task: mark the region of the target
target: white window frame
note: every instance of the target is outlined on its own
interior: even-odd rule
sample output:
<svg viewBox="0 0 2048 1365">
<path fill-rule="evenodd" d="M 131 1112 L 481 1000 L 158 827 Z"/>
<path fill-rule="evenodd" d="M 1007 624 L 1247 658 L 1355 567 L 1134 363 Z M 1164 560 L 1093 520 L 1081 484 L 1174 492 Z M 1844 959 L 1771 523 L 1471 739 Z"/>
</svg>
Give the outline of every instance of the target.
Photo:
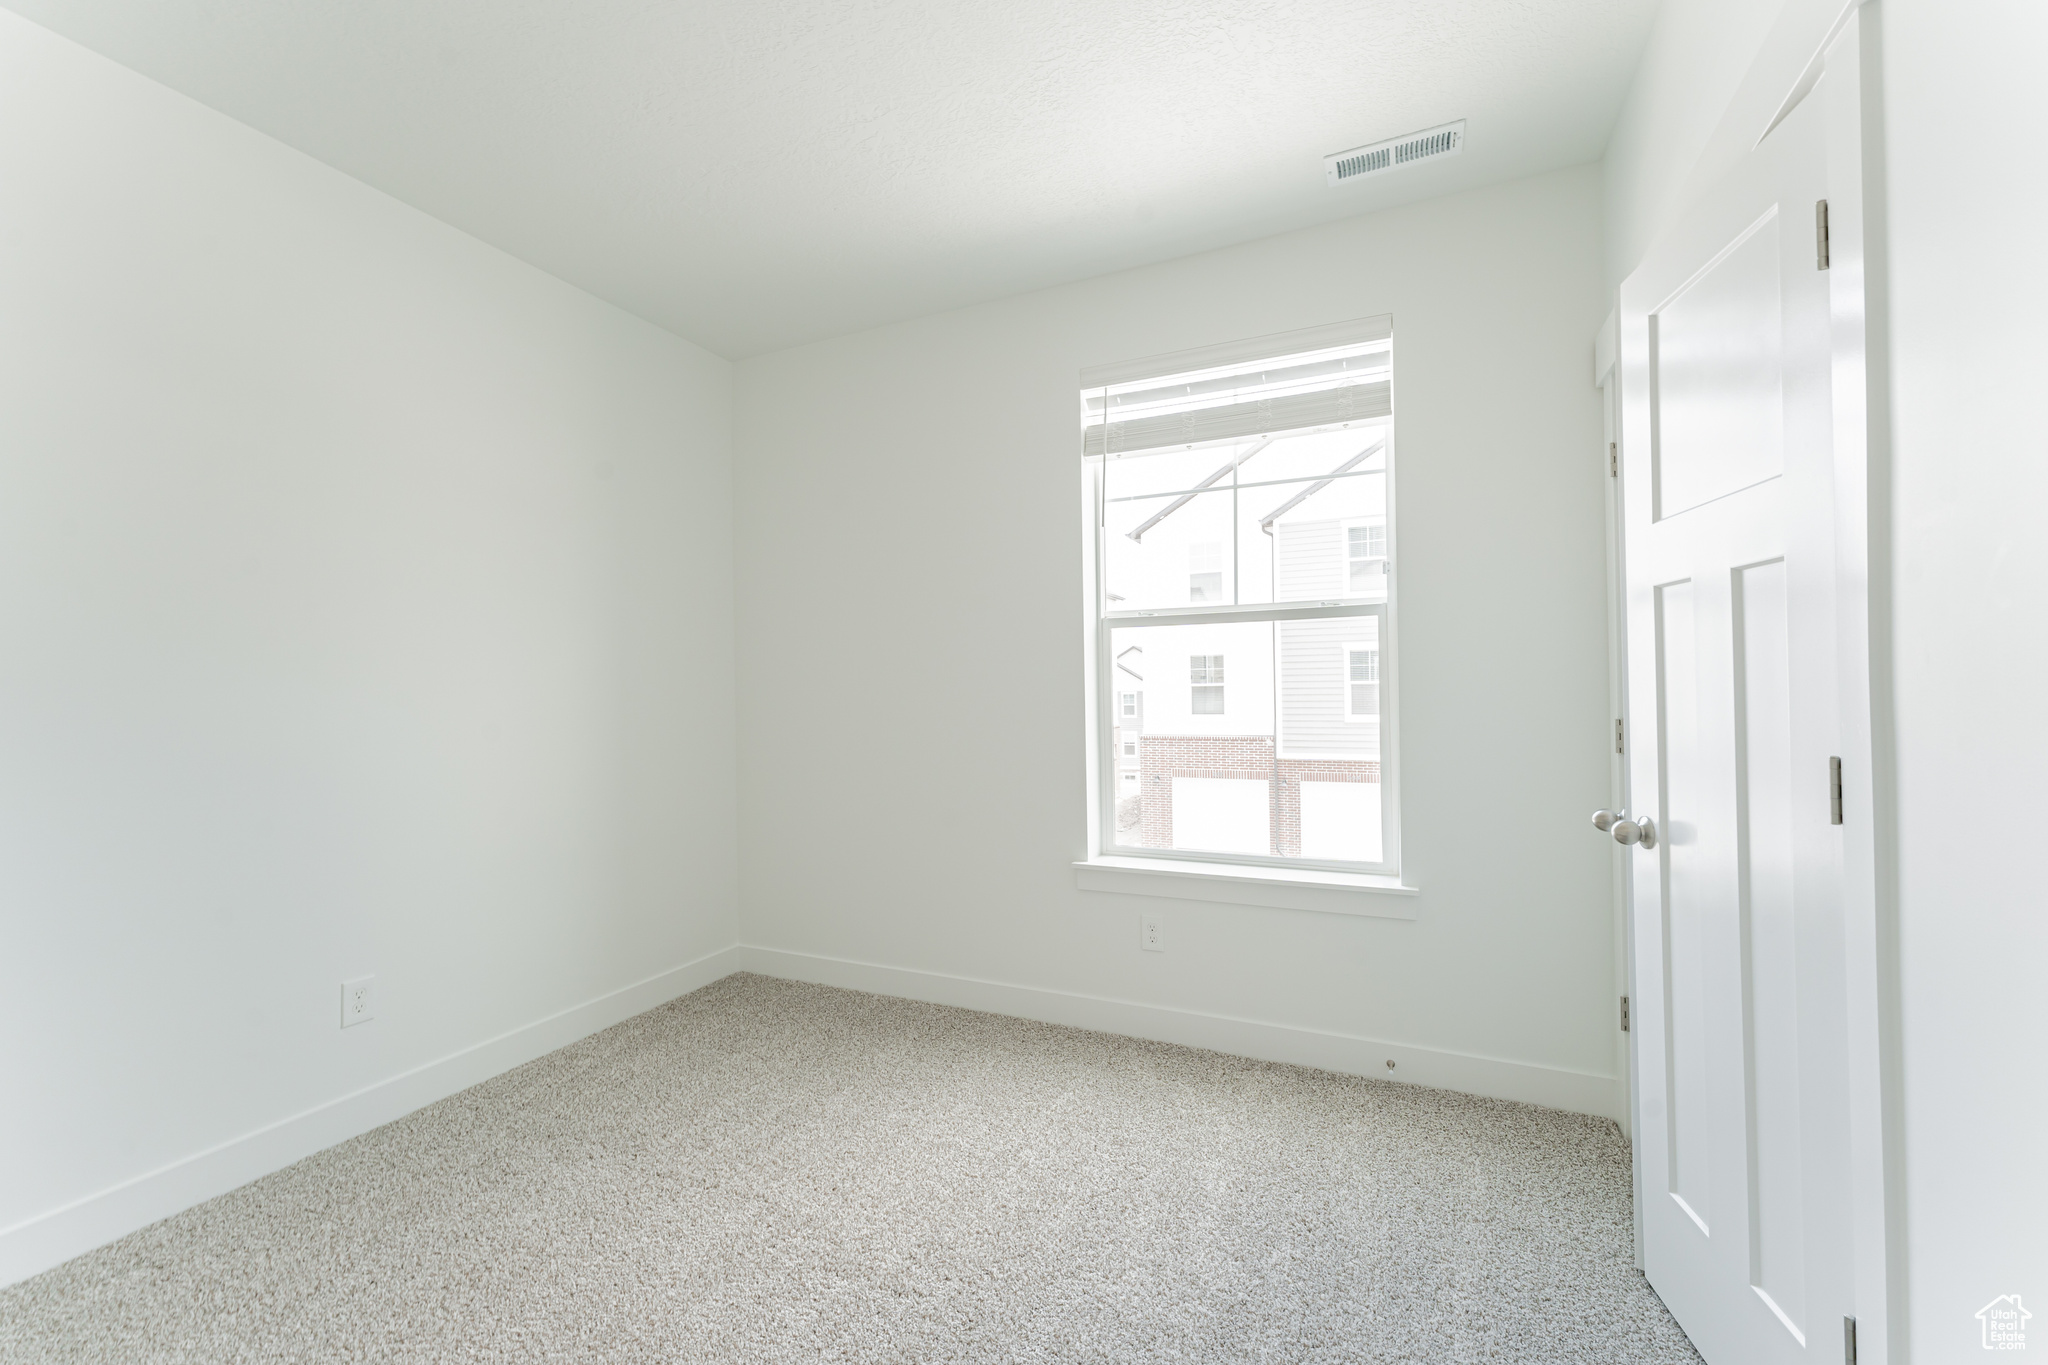
<svg viewBox="0 0 2048 1365">
<path fill-rule="evenodd" d="M 1350 557 L 1347 530 L 1341 594 L 1322 601 L 1239 606 L 1223 604 L 1159 610 L 1114 610 L 1104 582 L 1105 456 L 1084 454 L 1082 494 L 1088 553 L 1085 563 L 1086 667 L 1092 683 L 1088 691 L 1089 859 L 1076 865 L 1083 888 L 1410 918 L 1413 912 L 1376 899 L 1372 893 L 1415 894 L 1401 879 L 1401 850 L 1397 598 L 1397 457 L 1394 416 L 1282 432 L 1295 436 L 1311 430 L 1377 428 L 1384 432 L 1384 511 L 1381 518 L 1388 571 L 1384 592 L 1369 600 L 1349 593 Z M 1379 747 L 1382 806 L 1382 860 L 1370 863 L 1134 847 L 1116 843 L 1115 816 L 1122 763 L 1112 748 L 1120 698 L 1111 633 L 1118 628 L 1332 619 L 1374 617 L 1380 680 Z M 1377 324 L 1391 332 L 1390 319 L 1376 319 L 1158 359 L 1152 373 L 1167 374 L 1202 363 L 1228 364 L 1311 349 L 1308 340 L 1343 345 L 1346 329 Z M 1190 686 L 1172 664 L 1152 686 Z M 1274 721 L 1276 757 L 1282 738 L 1277 694 Z M 1345 713 L 1349 719 L 1348 647 L 1344 657 Z"/>
</svg>

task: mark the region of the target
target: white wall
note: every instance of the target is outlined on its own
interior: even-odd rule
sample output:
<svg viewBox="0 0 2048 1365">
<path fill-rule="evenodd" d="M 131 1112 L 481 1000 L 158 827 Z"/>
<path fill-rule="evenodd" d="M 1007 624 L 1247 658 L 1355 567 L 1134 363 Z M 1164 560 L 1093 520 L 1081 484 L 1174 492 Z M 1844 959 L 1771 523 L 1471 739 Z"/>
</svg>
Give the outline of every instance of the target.
<svg viewBox="0 0 2048 1365">
<path fill-rule="evenodd" d="M 728 367 L 725 363 L 10 14 L 0 13 L 0 959 L 0 1282 L 207 1195 L 691 984 L 685 972 L 440 1066 L 432 1064 L 730 945 L 736 930 Z M 383 982 L 380 1018 L 342 1033 L 338 982 L 367 972 Z"/>
<path fill-rule="evenodd" d="M 2029 1345 L 2048 1346 L 2048 1089 L 2048 894 L 2041 851 L 2048 818 L 2048 434 L 2040 410 L 2048 359 L 2048 259 L 2039 248 L 2048 184 L 2027 149 L 2048 141 L 2048 92 L 2041 80 L 2048 10 L 2028 0 L 1886 0 L 1873 11 L 1881 26 L 1891 360 L 1893 670 L 1898 784 L 1898 902 L 1911 1360 L 1923 1363 L 1975 1358 L 1981 1351 L 1975 1312 L 1998 1294 L 2021 1293 L 2034 1315 Z"/>
<path fill-rule="evenodd" d="M 1686 205 L 1728 172 L 1759 143 L 1829 38 L 1861 0 L 1663 0 L 1604 158 L 1606 287 L 1611 294 Z"/>
<path fill-rule="evenodd" d="M 1784 4 L 1784 0 L 1663 0 L 1610 142 L 1605 162 L 1606 287 L 1610 292 L 1627 276 L 1680 204 L 1735 94 Z"/>
<path fill-rule="evenodd" d="M 1600 179 L 1589 166 L 744 361 L 737 367 L 743 935 L 775 969 L 1056 1015 L 1078 996 L 1406 1044 L 1402 1077 L 1449 1076 L 1455 1053 L 1496 1058 L 1553 1101 L 1612 1105 L 1617 1046 L 1606 847 L 1584 823 L 1606 794 L 1601 425 L 1589 345 L 1601 316 Z M 1406 872 L 1421 889 L 1413 922 L 1079 892 L 1070 864 L 1084 854 L 1082 548 L 1075 390 L 1081 367 L 1382 313 L 1395 316 Z M 1168 915 L 1169 951 L 1139 952 L 1139 907 Z M 1086 1013 L 1133 1029 L 1162 1027 L 1158 1012 Z M 959 977 L 1034 988 L 975 993 Z"/>
</svg>

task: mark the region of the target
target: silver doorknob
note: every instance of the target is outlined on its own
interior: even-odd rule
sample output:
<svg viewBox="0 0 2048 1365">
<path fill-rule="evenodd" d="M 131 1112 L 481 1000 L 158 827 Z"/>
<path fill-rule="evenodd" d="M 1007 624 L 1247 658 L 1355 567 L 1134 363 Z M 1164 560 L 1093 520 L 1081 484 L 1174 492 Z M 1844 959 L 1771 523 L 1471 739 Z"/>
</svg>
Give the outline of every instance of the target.
<svg viewBox="0 0 2048 1365">
<path fill-rule="evenodd" d="M 1623 817 L 1617 813 L 1603 809 L 1594 811 L 1591 818 L 1593 826 L 1598 830 L 1604 833 L 1609 831 L 1618 819 Z"/>
<path fill-rule="evenodd" d="M 1644 849 L 1653 849 L 1656 843 L 1654 824 L 1647 816 L 1638 821 L 1624 818 L 1616 820 L 1611 827 L 1611 832 L 1616 842 L 1628 846 L 1640 844 Z"/>
</svg>

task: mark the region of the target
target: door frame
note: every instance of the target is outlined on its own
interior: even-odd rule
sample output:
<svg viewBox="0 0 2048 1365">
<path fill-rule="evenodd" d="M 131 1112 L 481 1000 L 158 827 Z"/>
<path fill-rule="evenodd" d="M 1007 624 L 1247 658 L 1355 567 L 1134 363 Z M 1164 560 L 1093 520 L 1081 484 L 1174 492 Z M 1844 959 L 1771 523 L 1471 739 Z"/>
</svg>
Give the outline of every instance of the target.
<svg viewBox="0 0 2048 1365">
<path fill-rule="evenodd" d="M 1845 955 L 1852 1232 L 1858 1365 L 1907 1365 L 1903 1158 L 1895 883 L 1895 773 L 1891 729 L 1888 389 L 1886 385 L 1882 277 L 1882 105 L 1879 3 L 1849 0 L 1809 67 L 1828 78 L 1812 88 L 1825 102 L 1829 201 L 1829 249 L 1835 512 L 1838 709 L 1844 796 L 1841 898 Z"/>
<path fill-rule="evenodd" d="M 1626 566 L 1624 562 L 1621 393 L 1618 379 L 1619 313 L 1611 309 L 1594 342 L 1594 381 L 1601 394 L 1603 440 L 1599 455 L 1604 487 L 1609 711 L 1612 724 L 1607 734 L 1608 794 L 1606 810 L 1629 811 L 1631 787 L 1626 747 L 1633 732 L 1628 707 Z M 1643 1170 L 1634 1148 L 1639 1122 L 1636 1045 L 1637 1033 L 1630 1018 L 1627 1030 L 1617 1027 L 1616 1066 L 1618 1080 L 1617 1115 L 1630 1146 L 1632 1174 L 1633 1264 L 1643 1270 Z M 1638 995 L 1634 983 L 1635 952 L 1632 886 L 1626 849 L 1616 845 L 1611 852 L 1611 905 L 1617 1026 Z"/>
</svg>

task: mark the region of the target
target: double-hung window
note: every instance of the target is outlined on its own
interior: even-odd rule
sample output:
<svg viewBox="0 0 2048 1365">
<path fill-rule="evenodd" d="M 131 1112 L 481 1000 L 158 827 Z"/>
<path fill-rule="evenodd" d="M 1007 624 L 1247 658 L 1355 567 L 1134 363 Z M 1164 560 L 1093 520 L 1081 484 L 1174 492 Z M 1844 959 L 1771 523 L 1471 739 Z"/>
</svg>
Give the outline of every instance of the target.
<svg viewBox="0 0 2048 1365">
<path fill-rule="evenodd" d="M 1196 715 L 1225 715 L 1224 696 L 1224 656 L 1216 653 L 1190 656 L 1190 713 Z"/>
<path fill-rule="evenodd" d="M 1346 703 L 1348 717 L 1353 720 L 1377 720 L 1379 715 L 1379 654 L 1375 645 L 1353 644 L 1345 648 L 1345 666 L 1347 678 Z"/>
<path fill-rule="evenodd" d="M 1374 580 L 1385 573 L 1385 525 L 1383 520 L 1347 526 L 1347 585 L 1353 594 L 1369 594 L 1380 586 Z"/>
<path fill-rule="evenodd" d="M 1398 872 L 1392 672 L 1392 329 L 1382 318 L 1084 372 L 1078 400 L 1089 501 L 1096 776 L 1102 796 L 1098 846 L 1104 854 L 1384 873 Z"/>
</svg>

